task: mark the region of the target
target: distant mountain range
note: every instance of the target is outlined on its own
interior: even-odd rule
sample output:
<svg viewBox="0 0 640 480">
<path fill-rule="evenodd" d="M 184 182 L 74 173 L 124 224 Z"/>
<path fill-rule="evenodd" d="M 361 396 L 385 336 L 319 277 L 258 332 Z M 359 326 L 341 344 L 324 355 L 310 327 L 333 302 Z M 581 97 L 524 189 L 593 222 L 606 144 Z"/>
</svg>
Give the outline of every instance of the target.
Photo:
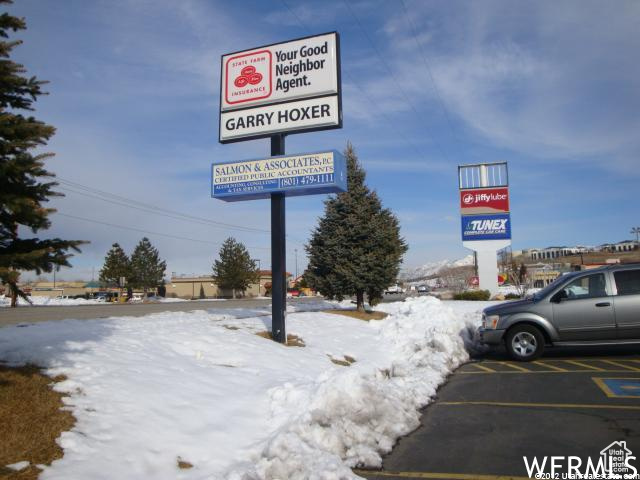
<svg viewBox="0 0 640 480">
<path fill-rule="evenodd" d="M 472 254 L 469 255 L 460 259 L 452 261 L 448 260 L 444 260 L 435 262 L 430 262 L 418 267 L 405 269 L 400 272 L 399 279 L 402 280 L 414 280 L 423 279 L 437 275 L 441 271 L 447 268 L 474 265 L 474 258 Z"/>
</svg>

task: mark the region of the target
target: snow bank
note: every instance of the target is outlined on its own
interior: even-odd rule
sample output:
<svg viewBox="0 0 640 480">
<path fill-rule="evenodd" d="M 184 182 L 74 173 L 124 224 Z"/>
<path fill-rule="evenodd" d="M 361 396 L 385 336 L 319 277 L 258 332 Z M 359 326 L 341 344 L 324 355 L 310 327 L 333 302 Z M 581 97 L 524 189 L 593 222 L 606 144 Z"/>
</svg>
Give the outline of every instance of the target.
<svg viewBox="0 0 640 480">
<path fill-rule="evenodd" d="M 230 311 L 170 312 L 143 317 L 84 321 L 71 320 L 0 329 L 0 359 L 15 364 L 30 362 L 45 366 L 51 375 L 65 374 L 68 379 L 55 387 L 69 394 L 64 400 L 79 421 L 72 431 L 63 433 L 59 441 L 66 454 L 43 472 L 41 479 L 85 478 L 90 479 L 193 479 L 214 478 L 243 479 L 340 479 L 357 478 L 351 471 L 351 466 L 380 466 L 382 454 L 389 452 L 397 438 L 419 425 L 419 409 L 428 403 L 448 374 L 468 358 L 464 342 L 470 343 L 469 330 L 479 322 L 479 302 L 442 302 L 432 297 L 420 297 L 378 307 L 390 314 L 383 322 L 365 322 L 338 315 L 318 312 L 290 313 L 287 318 L 288 333 L 300 336 L 306 344 L 304 348 L 285 347 L 253 334 L 270 328 L 270 317 L 232 318 Z M 353 357 L 356 362 L 347 368 L 330 361 Z M 178 458 L 194 465 L 192 469 L 178 470 Z M 315 306 L 327 308 L 327 302 L 314 302 Z"/>
<path fill-rule="evenodd" d="M 88 300 L 83 298 L 76 299 L 66 298 L 56 298 L 44 296 L 30 296 L 29 298 L 34 306 L 62 306 L 85 305 L 93 305 L 103 303 L 93 299 Z M 11 299 L 1 294 L 0 299 L 0 307 L 10 307 Z M 29 306 L 30 304 L 19 296 L 18 301 L 18 306 Z"/>
</svg>

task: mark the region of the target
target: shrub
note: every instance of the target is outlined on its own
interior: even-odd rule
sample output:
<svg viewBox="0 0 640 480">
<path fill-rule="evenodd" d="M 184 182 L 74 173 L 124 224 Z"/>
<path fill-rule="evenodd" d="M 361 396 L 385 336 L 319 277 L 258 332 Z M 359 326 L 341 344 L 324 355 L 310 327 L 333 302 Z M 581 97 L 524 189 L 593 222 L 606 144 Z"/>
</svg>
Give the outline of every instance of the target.
<svg viewBox="0 0 640 480">
<path fill-rule="evenodd" d="M 471 290 L 458 293 L 454 294 L 453 299 L 457 300 L 485 301 L 490 299 L 491 293 L 487 290 Z"/>
<path fill-rule="evenodd" d="M 522 298 L 519 295 L 515 293 L 509 293 L 505 295 L 505 300 L 513 300 Z"/>
</svg>

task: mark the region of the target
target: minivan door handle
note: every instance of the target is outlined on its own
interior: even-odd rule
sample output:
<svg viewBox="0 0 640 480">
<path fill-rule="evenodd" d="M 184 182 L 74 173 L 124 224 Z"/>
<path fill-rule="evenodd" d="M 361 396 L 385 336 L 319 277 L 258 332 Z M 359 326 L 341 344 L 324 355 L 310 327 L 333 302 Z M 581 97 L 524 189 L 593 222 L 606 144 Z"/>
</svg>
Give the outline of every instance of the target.
<svg viewBox="0 0 640 480">
<path fill-rule="evenodd" d="M 611 303 L 609 302 L 603 302 L 599 303 L 596 303 L 595 306 L 598 307 L 606 307 L 611 306 Z"/>
</svg>

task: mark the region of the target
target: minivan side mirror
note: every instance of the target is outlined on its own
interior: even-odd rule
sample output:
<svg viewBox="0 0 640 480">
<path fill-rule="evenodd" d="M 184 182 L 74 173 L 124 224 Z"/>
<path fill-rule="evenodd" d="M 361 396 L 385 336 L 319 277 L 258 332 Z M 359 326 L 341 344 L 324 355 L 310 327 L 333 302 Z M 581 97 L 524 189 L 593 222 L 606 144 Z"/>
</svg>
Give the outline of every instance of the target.
<svg viewBox="0 0 640 480">
<path fill-rule="evenodd" d="M 568 298 L 567 292 L 563 289 L 564 290 L 561 290 L 555 294 L 553 296 L 550 300 L 552 303 L 561 303 L 562 300 Z"/>
</svg>

